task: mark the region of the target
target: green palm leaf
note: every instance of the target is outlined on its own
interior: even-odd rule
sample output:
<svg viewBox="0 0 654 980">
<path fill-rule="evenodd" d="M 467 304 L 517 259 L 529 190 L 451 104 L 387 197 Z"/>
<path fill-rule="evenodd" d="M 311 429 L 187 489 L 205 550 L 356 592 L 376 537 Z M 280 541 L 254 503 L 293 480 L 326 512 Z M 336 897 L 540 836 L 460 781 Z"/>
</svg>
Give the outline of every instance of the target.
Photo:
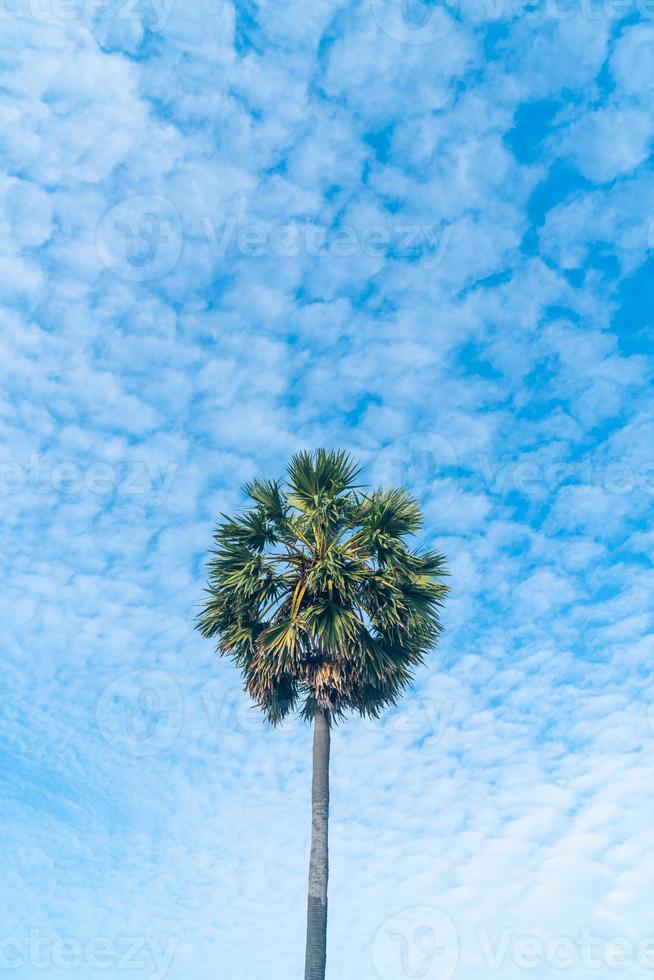
<svg viewBox="0 0 654 980">
<path fill-rule="evenodd" d="M 411 539 L 423 525 L 419 503 L 404 489 L 363 491 L 356 485 L 360 469 L 345 451 L 320 450 L 295 454 L 288 467 L 286 481 L 254 480 L 243 488 L 253 505 L 234 517 L 224 516 L 216 529 L 210 560 L 207 596 L 197 623 L 202 634 L 217 640 L 219 653 L 232 657 L 245 675 L 246 687 L 268 719 L 275 725 L 296 708 L 309 718 L 319 709 L 336 719 L 349 711 L 375 715 L 396 701 L 412 678 L 412 671 L 437 642 L 442 629 L 439 615 L 447 593 L 445 559 L 435 552 L 421 552 L 411 546 Z"/>
</svg>

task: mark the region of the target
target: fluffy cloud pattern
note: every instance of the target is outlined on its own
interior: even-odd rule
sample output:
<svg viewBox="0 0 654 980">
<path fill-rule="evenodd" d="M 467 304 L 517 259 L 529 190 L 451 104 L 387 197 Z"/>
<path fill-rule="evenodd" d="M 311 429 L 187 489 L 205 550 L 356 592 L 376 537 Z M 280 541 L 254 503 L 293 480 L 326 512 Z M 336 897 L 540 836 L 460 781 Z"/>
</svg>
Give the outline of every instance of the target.
<svg viewBox="0 0 654 980">
<path fill-rule="evenodd" d="M 454 578 L 443 643 L 404 704 L 375 725 L 353 720 L 335 732 L 329 969 L 331 978 L 458 980 L 648 976 L 654 967 L 654 930 L 650 916 L 654 844 L 649 796 L 654 760 L 652 597 L 653 434 L 652 359 L 654 36 L 651 5 L 641 2 L 357 0 L 193 0 L 6 0 L 0 6 L 0 113 L 1 495 L 4 562 L 3 809 L 0 963 L 21 980 L 70 976 L 164 980 L 287 980 L 301 975 L 309 824 L 310 732 L 298 722 L 271 733 L 248 706 L 237 675 L 193 631 L 213 522 L 240 502 L 239 486 L 256 473 L 277 475 L 293 450 L 320 445 L 346 447 L 361 459 L 369 482 L 404 483 L 419 495 L 427 516 L 425 541 L 446 552 Z"/>
</svg>

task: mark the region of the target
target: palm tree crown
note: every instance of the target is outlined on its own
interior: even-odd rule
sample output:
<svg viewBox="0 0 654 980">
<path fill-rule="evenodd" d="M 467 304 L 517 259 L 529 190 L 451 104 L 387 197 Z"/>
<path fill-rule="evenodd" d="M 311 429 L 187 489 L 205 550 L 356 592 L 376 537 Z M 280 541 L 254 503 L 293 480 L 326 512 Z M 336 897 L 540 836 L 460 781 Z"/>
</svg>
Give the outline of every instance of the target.
<svg viewBox="0 0 654 980">
<path fill-rule="evenodd" d="M 345 452 L 320 450 L 295 454 L 288 466 L 286 482 L 254 480 L 244 488 L 252 504 L 235 518 L 224 517 L 217 528 L 209 566 L 209 587 L 197 627 L 205 637 L 217 638 L 220 653 L 231 657 L 244 674 L 246 689 L 273 725 L 297 708 L 309 719 L 319 712 L 334 720 L 351 709 L 372 717 L 397 700 L 441 632 L 439 615 L 446 593 L 444 557 L 432 551 L 413 550 L 407 540 L 421 528 L 422 516 L 418 503 L 404 489 L 365 491 L 357 485 L 358 468 Z"/>
</svg>

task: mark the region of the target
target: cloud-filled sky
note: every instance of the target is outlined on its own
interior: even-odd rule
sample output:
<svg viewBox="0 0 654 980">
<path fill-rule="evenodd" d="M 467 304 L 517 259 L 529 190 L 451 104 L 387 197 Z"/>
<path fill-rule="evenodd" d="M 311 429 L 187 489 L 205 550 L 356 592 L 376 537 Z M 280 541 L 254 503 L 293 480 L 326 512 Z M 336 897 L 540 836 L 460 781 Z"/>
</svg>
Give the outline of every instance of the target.
<svg viewBox="0 0 654 980">
<path fill-rule="evenodd" d="M 281 474 L 291 452 L 320 445 L 343 447 L 359 457 L 369 482 L 406 484 L 426 510 L 425 542 L 446 553 L 453 576 L 444 640 L 403 705 L 375 725 L 353 719 L 334 733 L 329 965 L 331 980 L 463 980 L 648 976 L 654 968 L 652 785 L 654 754 L 651 614 L 654 474 L 651 333 L 654 292 L 654 8 L 645 0 L 467 0 L 431 6 L 426 0 L 191 0 L 4 0 L 0 6 L 0 301 L 3 676 L 1 964 L 17 979 L 290 980 L 302 971 L 309 826 L 310 732 L 298 722 L 270 732 L 249 708 L 236 673 L 193 630 L 213 524 L 220 512 L 238 507 L 245 479 Z"/>
</svg>

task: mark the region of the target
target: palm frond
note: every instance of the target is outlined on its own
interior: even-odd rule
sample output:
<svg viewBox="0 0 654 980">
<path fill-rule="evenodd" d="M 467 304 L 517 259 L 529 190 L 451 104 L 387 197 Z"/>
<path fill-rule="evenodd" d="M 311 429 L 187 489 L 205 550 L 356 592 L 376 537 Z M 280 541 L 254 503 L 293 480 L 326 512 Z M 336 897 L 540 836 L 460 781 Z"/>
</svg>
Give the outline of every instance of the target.
<svg viewBox="0 0 654 980">
<path fill-rule="evenodd" d="M 442 633 L 440 615 L 448 590 L 443 580 L 448 574 L 442 554 L 412 548 L 410 538 L 423 526 L 419 504 L 405 489 L 363 492 L 355 485 L 360 469 L 346 452 L 323 449 L 295 454 L 289 465 L 286 482 L 253 480 L 243 488 L 254 505 L 232 518 L 224 515 L 217 527 L 209 560 L 207 593 L 196 625 L 202 635 L 216 640 L 220 653 L 230 657 L 243 673 L 247 690 L 270 723 L 277 724 L 292 710 L 310 719 L 319 708 L 335 721 L 351 710 L 374 717 L 398 699 Z"/>
<path fill-rule="evenodd" d="M 300 452 L 293 456 L 288 467 L 288 498 L 291 503 L 303 512 L 316 508 L 335 498 L 342 497 L 355 487 L 356 479 L 361 469 L 345 451 L 319 449 L 313 452 Z"/>
</svg>

